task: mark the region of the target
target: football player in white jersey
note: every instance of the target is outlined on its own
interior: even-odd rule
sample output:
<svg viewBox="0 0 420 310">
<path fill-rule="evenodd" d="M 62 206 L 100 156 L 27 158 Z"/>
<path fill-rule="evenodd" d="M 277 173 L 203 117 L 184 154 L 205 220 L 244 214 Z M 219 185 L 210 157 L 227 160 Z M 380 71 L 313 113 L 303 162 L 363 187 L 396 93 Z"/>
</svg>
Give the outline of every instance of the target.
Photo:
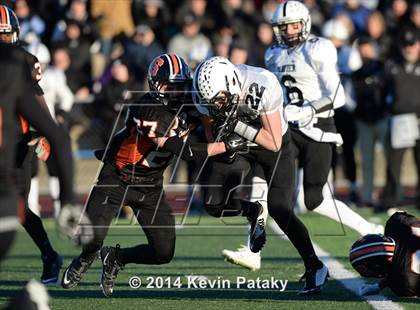
<svg viewBox="0 0 420 310">
<path fill-rule="evenodd" d="M 235 66 L 227 59 L 220 57 L 213 57 L 198 66 L 194 75 L 193 86 L 196 92 L 195 101 L 198 110 L 203 114 L 208 116 L 207 124 L 213 122 L 216 131 L 210 139 L 228 134 L 235 134 L 249 142 L 247 152 L 234 154 L 229 162 L 210 159 L 208 169 L 213 173 L 204 173 L 205 178 L 203 186 L 207 212 L 211 215 L 220 217 L 243 214 L 253 209 L 258 211 L 251 220 L 249 246 L 252 252 L 259 252 L 265 241 L 264 220 L 260 222 L 256 215 L 264 216 L 260 203 L 240 201 L 231 197 L 231 191 L 241 185 L 242 179 L 240 173 L 246 174 L 254 163 L 260 165 L 264 179 L 268 181 L 267 201 L 269 214 L 289 238 L 303 259 L 306 270 L 305 284 L 300 293 L 307 294 L 319 292 L 327 279 L 328 269 L 316 255 L 306 228 L 293 211 L 294 173 L 294 164 L 295 156 L 292 147 L 290 130 L 283 116 L 283 97 L 280 85 L 274 74 L 265 69 L 242 65 Z"/>
<path fill-rule="evenodd" d="M 277 43 L 267 50 L 265 56 L 266 67 L 275 74 L 282 87 L 285 96 L 284 105 L 285 115 L 290 127 L 293 148 L 295 156 L 301 161 L 304 173 L 303 181 L 304 197 L 306 208 L 333 219 L 350 227 L 362 234 L 383 232 L 383 226 L 370 223 L 343 203 L 331 197 L 324 197 L 322 190 L 327 181 L 332 159 L 332 144 L 342 145 L 342 138 L 336 131 L 333 117 L 335 108 L 339 108 L 345 104 L 345 96 L 336 67 L 337 61 L 337 52 L 331 41 L 324 38 L 310 35 L 311 21 L 308 9 L 301 3 L 297 1 L 288 1 L 278 6 L 272 18 L 272 25 Z M 237 251 L 224 250 L 223 254 L 229 261 L 248 268 L 260 266 L 260 256 L 251 252 L 246 247 Z M 293 176 L 284 176 L 290 178 Z"/>
</svg>

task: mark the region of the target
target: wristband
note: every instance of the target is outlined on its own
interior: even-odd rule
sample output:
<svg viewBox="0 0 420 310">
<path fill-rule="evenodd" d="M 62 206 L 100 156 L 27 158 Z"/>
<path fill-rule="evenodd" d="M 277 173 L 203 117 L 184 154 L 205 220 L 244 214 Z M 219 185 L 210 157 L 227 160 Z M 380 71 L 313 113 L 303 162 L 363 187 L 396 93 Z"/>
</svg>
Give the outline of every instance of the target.
<svg viewBox="0 0 420 310">
<path fill-rule="evenodd" d="M 239 120 L 235 126 L 234 131 L 234 132 L 243 137 L 249 141 L 254 142 L 259 131 L 259 129 L 257 129 L 240 121 Z"/>
</svg>

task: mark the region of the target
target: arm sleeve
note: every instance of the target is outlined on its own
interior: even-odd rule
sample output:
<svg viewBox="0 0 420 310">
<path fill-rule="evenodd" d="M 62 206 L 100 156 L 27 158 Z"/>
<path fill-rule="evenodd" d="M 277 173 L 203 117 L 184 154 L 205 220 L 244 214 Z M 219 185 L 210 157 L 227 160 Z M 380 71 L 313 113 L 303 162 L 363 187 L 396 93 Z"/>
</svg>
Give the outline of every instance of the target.
<svg viewBox="0 0 420 310">
<path fill-rule="evenodd" d="M 196 143 L 192 144 L 185 142 L 180 138 L 178 136 L 174 136 L 167 139 L 161 149 L 172 153 L 184 160 L 192 162 L 193 161 L 199 163 L 204 163 L 204 162 L 208 156 L 207 147 L 207 143 Z"/>
<path fill-rule="evenodd" d="M 60 199 L 62 204 L 74 202 L 73 181 L 73 165 L 71 153 L 70 139 L 61 128 L 57 126 L 47 111 L 41 107 L 35 99 L 35 94 L 32 87 L 30 86 L 23 92 L 24 94 L 17 103 L 17 110 L 41 135 L 45 136 L 52 146 L 52 151 L 57 160 L 58 173 L 60 184 Z"/>
<path fill-rule="evenodd" d="M 323 96 L 318 104 L 315 103 L 314 109 L 315 108 L 317 112 L 325 109 L 325 105 L 332 105 L 335 110 L 345 104 L 345 96 L 344 89 L 341 83 L 339 73 L 337 70 L 337 51 L 330 40 L 320 39 L 315 45 L 312 59 L 314 67 L 318 74 L 320 82 L 323 88 Z M 329 100 L 323 98 L 326 96 Z"/>
</svg>

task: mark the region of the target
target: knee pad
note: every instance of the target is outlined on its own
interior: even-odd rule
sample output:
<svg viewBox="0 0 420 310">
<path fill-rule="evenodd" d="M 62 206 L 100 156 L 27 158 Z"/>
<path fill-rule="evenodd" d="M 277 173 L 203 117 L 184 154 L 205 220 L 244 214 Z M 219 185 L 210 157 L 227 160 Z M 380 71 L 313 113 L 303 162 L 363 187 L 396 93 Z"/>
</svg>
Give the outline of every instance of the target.
<svg viewBox="0 0 420 310">
<path fill-rule="evenodd" d="M 312 186 L 306 186 L 304 189 L 304 199 L 305 205 L 307 209 L 312 211 L 313 210 L 321 204 L 324 198 L 322 192 L 323 186 L 314 186 L 310 185 Z"/>
</svg>

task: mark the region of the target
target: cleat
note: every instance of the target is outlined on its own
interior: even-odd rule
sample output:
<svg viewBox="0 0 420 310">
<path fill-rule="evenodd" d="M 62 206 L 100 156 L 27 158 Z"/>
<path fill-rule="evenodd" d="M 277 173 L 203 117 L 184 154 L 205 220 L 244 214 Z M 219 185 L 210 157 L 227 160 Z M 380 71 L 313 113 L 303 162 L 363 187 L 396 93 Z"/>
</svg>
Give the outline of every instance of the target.
<svg viewBox="0 0 420 310">
<path fill-rule="evenodd" d="M 49 257 L 45 256 L 41 257 L 43 262 L 43 272 L 41 276 L 41 283 L 46 285 L 51 284 L 56 284 L 58 281 L 59 277 L 59 273 L 63 263 L 62 257 L 60 256 L 56 253 L 54 257 Z"/>
<path fill-rule="evenodd" d="M 117 254 L 120 248 L 120 247 L 117 243 L 117 247 L 102 247 L 100 252 L 103 268 L 101 278 L 101 286 L 103 294 L 107 297 L 111 297 L 112 296 L 114 284 L 119 271 L 125 267 L 118 259 Z"/>
<path fill-rule="evenodd" d="M 95 258 L 93 256 L 91 260 L 82 258 L 79 256 L 78 258 L 74 259 L 64 272 L 63 275 L 61 284 L 63 288 L 68 289 L 72 288 L 78 285 L 82 278 L 84 273 L 86 272 L 93 262 Z"/>
<path fill-rule="evenodd" d="M 256 209 L 251 216 L 248 216 L 248 221 L 250 222 L 249 235 L 249 247 L 252 252 L 256 253 L 260 252 L 264 245 L 266 241 L 265 222 L 264 207 L 258 202 L 254 202 L 255 207 Z"/>
<path fill-rule="evenodd" d="M 319 294 L 321 291 L 324 285 L 327 281 L 328 280 L 329 274 L 327 266 L 323 263 L 322 262 L 322 266 L 318 269 L 314 270 L 306 270 L 305 274 L 301 277 L 301 280 L 305 281 L 305 284 L 303 288 L 299 293 L 299 295 L 306 295 Z"/>
<path fill-rule="evenodd" d="M 233 251 L 225 249 L 221 252 L 226 261 L 246 268 L 252 271 L 256 271 L 260 269 L 261 265 L 261 258 L 260 253 L 255 253 L 251 252 L 249 248 L 245 246 L 243 246 L 236 251 Z"/>
</svg>

